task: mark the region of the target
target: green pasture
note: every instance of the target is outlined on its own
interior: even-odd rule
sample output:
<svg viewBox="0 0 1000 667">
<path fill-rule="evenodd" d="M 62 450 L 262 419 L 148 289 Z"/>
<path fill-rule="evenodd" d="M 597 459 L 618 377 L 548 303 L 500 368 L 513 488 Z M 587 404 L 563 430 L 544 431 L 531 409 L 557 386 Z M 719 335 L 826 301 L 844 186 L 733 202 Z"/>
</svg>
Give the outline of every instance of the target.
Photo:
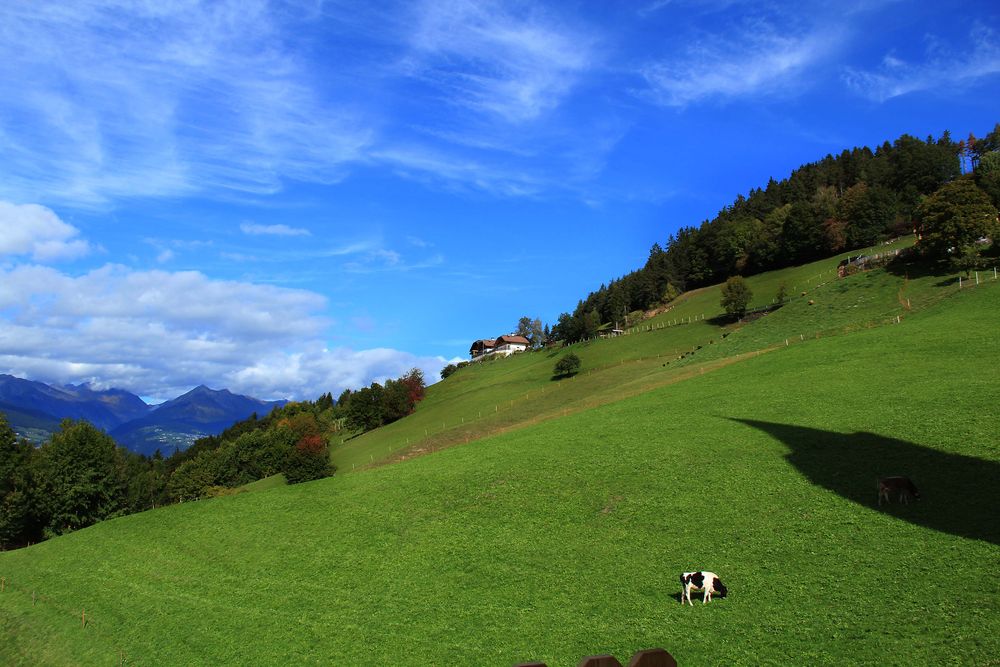
<svg viewBox="0 0 1000 667">
<path fill-rule="evenodd" d="M 425 455 L 319 481 L 173 506 L 111 521 L 0 557 L 0 662 L 7 664 L 112 664 L 159 665 L 290 664 L 510 665 L 527 659 L 568 666 L 589 654 L 612 653 L 624 660 L 637 649 L 664 646 L 684 665 L 990 664 L 1000 652 L 1000 486 L 1000 390 L 995 369 L 1000 361 L 1000 283 L 959 291 L 939 277 L 881 278 L 873 272 L 841 283 L 884 296 L 835 324 L 835 332 L 775 346 L 774 337 L 803 329 L 828 299 L 859 300 L 855 290 L 817 292 L 814 306 L 791 304 L 723 339 L 742 358 L 731 363 L 718 339 L 677 363 L 614 356 L 613 348 L 641 336 L 576 346 L 596 372 L 553 384 L 543 370 L 555 362 L 543 352 L 462 371 L 434 389 L 412 419 L 410 434 L 429 427 L 447 410 L 470 410 L 491 400 L 552 400 L 544 419 L 513 422 L 509 431 Z M 728 599 L 680 606 L 678 574 L 693 569 L 715 570 L 731 590 Z M 908 473 L 924 493 L 920 503 L 876 508 L 876 476 Z M 598 395 L 660 373 L 675 376 L 652 390 L 591 407 Z M 896 298 L 898 282 L 929 298 L 930 307 L 882 311 L 885 292 Z M 870 316 L 901 314 L 899 325 L 861 326 Z M 752 350 L 756 327 L 767 352 Z M 629 380 L 630 363 L 643 379 Z"/>
<path fill-rule="evenodd" d="M 497 434 L 631 396 L 705 372 L 746 355 L 820 336 L 838 335 L 907 317 L 958 290 L 955 276 L 928 275 L 925 269 L 914 269 L 912 277 L 905 266 L 892 272 L 876 270 L 836 280 L 837 263 L 855 252 L 748 278 L 757 306 L 769 305 L 780 284 L 789 286 L 787 305 L 746 327 L 725 319 L 718 285 L 683 294 L 670 309 L 618 338 L 594 340 L 555 350 L 548 349 L 470 365 L 428 389 L 427 397 L 412 416 L 358 437 L 347 435 L 332 442 L 331 458 L 341 474 Z M 582 358 L 582 372 L 570 380 L 552 381 L 554 362 L 570 350 Z M 865 252 L 885 252 L 913 244 L 912 236 L 886 245 Z"/>
</svg>

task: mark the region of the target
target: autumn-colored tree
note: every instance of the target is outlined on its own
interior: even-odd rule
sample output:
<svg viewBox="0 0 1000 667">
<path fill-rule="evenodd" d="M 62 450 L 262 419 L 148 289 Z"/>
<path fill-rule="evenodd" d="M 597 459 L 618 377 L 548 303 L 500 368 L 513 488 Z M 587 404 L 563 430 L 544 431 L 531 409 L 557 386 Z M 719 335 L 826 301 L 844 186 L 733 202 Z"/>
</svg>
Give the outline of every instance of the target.
<svg viewBox="0 0 1000 667">
<path fill-rule="evenodd" d="M 401 382 L 407 387 L 410 401 L 413 406 L 424 398 L 426 389 L 422 371 L 418 368 L 414 367 L 405 375 L 401 378 Z"/>
<path fill-rule="evenodd" d="M 297 483 L 321 478 L 331 475 L 334 469 L 329 460 L 329 451 L 327 441 L 321 436 L 317 434 L 310 434 L 299 440 L 288 456 L 283 472 L 288 483 Z"/>
</svg>

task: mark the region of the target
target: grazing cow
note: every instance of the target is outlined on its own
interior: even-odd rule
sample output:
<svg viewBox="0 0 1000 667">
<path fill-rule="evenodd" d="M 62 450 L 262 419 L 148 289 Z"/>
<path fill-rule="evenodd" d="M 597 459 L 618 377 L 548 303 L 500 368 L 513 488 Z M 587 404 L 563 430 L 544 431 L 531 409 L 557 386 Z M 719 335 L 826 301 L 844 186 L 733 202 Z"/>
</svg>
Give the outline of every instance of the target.
<svg viewBox="0 0 1000 667">
<path fill-rule="evenodd" d="M 686 572 L 679 576 L 682 587 L 682 592 L 681 605 L 686 600 L 693 606 L 691 599 L 691 590 L 704 590 L 703 604 L 711 600 L 713 593 L 725 598 L 728 592 L 726 587 L 721 581 L 716 574 L 706 571 L 701 571 L 697 572 Z"/>
<path fill-rule="evenodd" d="M 891 477 L 879 478 L 877 482 L 878 496 L 878 505 L 881 506 L 883 499 L 888 503 L 893 495 L 898 495 L 898 500 L 905 504 L 909 503 L 910 498 L 920 499 L 921 495 L 912 481 L 907 476 L 895 476 Z"/>
</svg>

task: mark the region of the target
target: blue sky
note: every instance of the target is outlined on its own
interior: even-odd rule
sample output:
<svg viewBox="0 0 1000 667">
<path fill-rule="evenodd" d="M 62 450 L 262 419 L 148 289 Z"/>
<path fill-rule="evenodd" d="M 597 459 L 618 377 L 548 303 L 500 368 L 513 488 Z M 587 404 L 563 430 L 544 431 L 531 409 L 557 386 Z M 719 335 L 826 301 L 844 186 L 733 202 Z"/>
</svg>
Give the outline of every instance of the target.
<svg viewBox="0 0 1000 667">
<path fill-rule="evenodd" d="M 408 2 L 130 0 L 57 2 L 13 0 L 0 9 L 0 371 L 49 382 L 93 382 L 164 400 L 202 383 L 263 397 L 310 398 L 398 375 L 417 365 L 433 378 L 444 362 L 466 356 L 471 340 L 509 332 L 523 314 L 550 322 L 603 282 L 642 266 L 650 246 L 684 225 L 699 224 L 740 194 L 829 153 L 911 134 L 983 135 L 1000 119 L 1000 10 L 986 2 L 739 2 L 735 0 L 535 3 L 447 0 Z"/>
</svg>

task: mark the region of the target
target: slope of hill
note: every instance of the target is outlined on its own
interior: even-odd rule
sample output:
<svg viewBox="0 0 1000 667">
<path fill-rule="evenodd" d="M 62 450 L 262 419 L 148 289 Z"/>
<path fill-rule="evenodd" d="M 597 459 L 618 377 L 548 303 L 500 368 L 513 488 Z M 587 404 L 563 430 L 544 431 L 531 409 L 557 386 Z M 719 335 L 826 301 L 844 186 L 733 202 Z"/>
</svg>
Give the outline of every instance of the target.
<svg viewBox="0 0 1000 667">
<path fill-rule="evenodd" d="M 117 442 L 136 452 L 151 455 L 159 448 L 163 454 L 170 454 L 174 448 L 184 449 L 192 444 L 197 438 L 220 433 L 235 422 L 245 419 L 255 412 L 260 415 L 267 414 L 275 406 L 283 405 L 286 401 L 264 401 L 246 396 L 234 394 L 227 390 L 213 390 L 201 385 L 177 398 L 156 406 L 148 415 L 128 422 L 112 430 L 110 434 Z"/>
<path fill-rule="evenodd" d="M 738 359 L 738 354 L 750 354 L 801 336 L 830 335 L 883 323 L 908 314 L 905 298 L 909 298 L 913 310 L 957 289 L 957 285 L 940 286 L 941 278 L 926 275 L 910 278 L 881 270 L 837 280 L 837 264 L 853 252 L 797 267 L 760 274 L 747 279 L 754 293 L 752 308 L 770 305 L 782 284 L 790 296 L 787 305 L 736 334 L 742 326 L 725 319 L 718 287 L 704 288 L 683 294 L 667 311 L 631 330 L 627 336 L 575 344 L 564 350 L 542 350 L 482 364 L 472 364 L 432 387 L 413 416 L 333 446 L 331 459 L 344 473 L 383 460 L 412 456 L 585 409 L 676 382 Z M 584 361 L 581 374 L 569 380 L 552 382 L 554 362 L 566 351 L 572 351 Z M 890 251 L 913 244 L 911 237 L 881 249 Z"/>
<path fill-rule="evenodd" d="M 880 271 L 831 283 L 722 339 L 710 318 L 576 347 L 592 372 L 557 384 L 547 379 L 555 359 L 542 352 L 462 371 L 431 389 L 406 431 L 362 436 L 344 444 L 339 454 L 373 462 L 396 437 L 445 437 L 450 427 L 429 432 L 448 413 L 461 429 L 459 406 L 479 409 L 496 399 L 546 404 L 531 417 L 503 423 L 500 409 L 466 434 L 471 443 L 391 465 L 306 484 L 175 506 L 111 521 L 0 557 L 6 592 L 0 594 L 0 654 L 8 663 L 103 664 L 124 656 L 137 664 L 249 663 L 434 664 L 507 665 L 526 659 L 574 665 L 582 655 L 664 646 L 683 664 L 877 664 L 897 662 L 974 664 L 1000 651 L 1000 587 L 994 574 L 1000 540 L 996 522 L 1000 391 L 990 370 L 1000 361 L 1000 282 L 960 291 L 939 276 L 898 276 Z M 678 572 L 703 568 L 721 573 L 731 596 L 706 606 L 679 606 Z M 875 477 L 909 473 L 925 494 L 920 504 L 876 506 Z M 974 586 L 945 586 L 956 571 Z M 692 294 L 673 317 L 700 305 Z"/>
</svg>

